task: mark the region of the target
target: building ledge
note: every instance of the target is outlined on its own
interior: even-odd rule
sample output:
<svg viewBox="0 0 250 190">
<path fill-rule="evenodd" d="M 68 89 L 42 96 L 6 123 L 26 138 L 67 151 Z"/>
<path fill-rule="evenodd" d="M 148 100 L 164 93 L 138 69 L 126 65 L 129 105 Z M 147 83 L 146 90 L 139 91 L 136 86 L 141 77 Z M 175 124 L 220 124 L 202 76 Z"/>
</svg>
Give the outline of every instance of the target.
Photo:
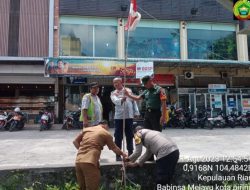
<svg viewBox="0 0 250 190">
<path fill-rule="evenodd" d="M 211 66 L 218 67 L 231 67 L 236 68 L 234 67 L 241 68 L 249 68 L 250 66 L 250 61 L 227 60 L 215 60 L 195 59 L 188 59 L 184 60 L 180 59 L 168 59 L 150 58 L 128 58 L 127 61 L 130 62 L 137 62 L 141 61 L 146 62 L 154 62 L 156 66 L 171 66 L 176 67 L 174 66 L 183 67 L 188 67 L 192 66 L 201 67 L 207 67 Z M 125 64 L 125 59 L 112 58 L 102 57 L 92 57 L 72 56 L 61 56 L 60 59 L 68 60 L 73 59 L 92 60 L 109 60 L 124 61 Z"/>
<path fill-rule="evenodd" d="M 42 57 L 21 57 L 7 56 L 0 56 L 0 61 L 42 61 L 45 59 Z"/>
</svg>

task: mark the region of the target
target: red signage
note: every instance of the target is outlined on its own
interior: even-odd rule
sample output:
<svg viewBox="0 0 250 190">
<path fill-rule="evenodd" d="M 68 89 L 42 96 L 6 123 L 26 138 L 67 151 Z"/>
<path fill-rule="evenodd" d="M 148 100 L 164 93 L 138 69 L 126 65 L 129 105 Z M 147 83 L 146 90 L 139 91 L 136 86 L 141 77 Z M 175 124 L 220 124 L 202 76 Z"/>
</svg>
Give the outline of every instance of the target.
<svg viewBox="0 0 250 190">
<path fill-rule="evenodd" d="M 159 85 L 172 86 L 176 85 L 175 84 L 175 76 L 172 74 L 155 74 L 154 77 L 154 82 Z"/>
<path fill-rule="evenodd" d="M 175 84 L 175 76 L 172 74 L 155 74 L 153 80 L 156 84 L 164 86 L 174 86 Z M 132 78 L 127 78 L 126 80 L 126 84 L 129 85 L 140 85 L 141 83 L 140 79 Z"/>
</svg>

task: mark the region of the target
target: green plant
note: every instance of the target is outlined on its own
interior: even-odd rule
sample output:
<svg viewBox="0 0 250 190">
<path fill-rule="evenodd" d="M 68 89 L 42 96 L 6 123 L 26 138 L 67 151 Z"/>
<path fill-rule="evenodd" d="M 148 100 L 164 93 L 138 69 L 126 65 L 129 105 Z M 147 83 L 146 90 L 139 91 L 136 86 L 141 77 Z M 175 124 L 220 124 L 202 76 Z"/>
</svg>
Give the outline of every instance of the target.
<svg viewBox="0 0 250 190">
<path fill-rule="evenodd" d="M 48 183 L 45 187 L 45 190 L 79 190 L 79 188 L 78 184 L 77 184 L 73 182 L 69 182 L 58 186 L 54 185 L 48 185 Z M 24 188 L 24 190 L 34 190 L 41 189 L 41 186 L 42 184 L 38 182 L 34 182 L 36 183 L 33 183 L 31 187 L 27 188 Z"/>
<path fill-rule="evenodd" d="M 24 190 L 34 190 L 39 189 L 39 186 L 41 186 L 41 183 L 36 181 L 36 182 L 33 183 L 31 187 L 28 188 L 24 188 Z"/>
<path fill-rule="evenodd" d="M 23 174 L 17 173 L 14 171 L 12 171 L 10 176 L 6 179 L 4 184 L 0 184 L 0 190 L 16 190 L 18 186 L 19 186 L 23 179 Z"/>
<path fill-rule="evenodd" d="M 130 184 L 130 183 L 126 185 L 125 189 L 123 183 L 123 182 L 124 181 L 117 179 L 114 180 L 115 190 L 141 190 L 141 186 L 137 184 Z M 106 189 L 102 186 L 98 189 L 100 190 L 104 190 Z"/>
<path fill-rule="evenodd" d="M 64 187 L 64 190 L 78 190 L 79 188 L 78 184 L 70 182 L 71 183 L 66 183 Z"/>
<path fill-rule="evenodd" d="M 60 190 L 60 188 L 54 185 L 46 185 L 46 190 Z"/>
<path fill-rule="evenodd" d="M 121 180 L 115 179 L 115 190 L 124 190 L 124 188 L 123 181 Z M 127 184 L 125 188 L 125 190 L 141 190 L 141 186 L 137 184 L 132 185 L 134 184 Z"/>
</svg>

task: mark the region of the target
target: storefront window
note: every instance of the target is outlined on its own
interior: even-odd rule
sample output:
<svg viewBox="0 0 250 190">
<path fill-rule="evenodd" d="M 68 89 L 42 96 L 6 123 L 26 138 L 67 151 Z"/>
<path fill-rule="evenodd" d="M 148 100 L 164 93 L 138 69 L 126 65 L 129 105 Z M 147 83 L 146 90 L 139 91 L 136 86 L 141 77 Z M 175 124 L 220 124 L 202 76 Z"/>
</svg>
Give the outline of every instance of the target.
<svg viewBox="0 0 250 190">
<path fill-rule="evenodd" d="M 117 34 L 117 29 L 116 27 L 108 26 L 95 26 L 95 56 L 98 57 L 116 57 L 117 53 Z"/>
<path fill-rule="evenodd" d="M 179 97 L 179 107 L 185 109 L 183 110 L 188 110 L 189 106 L 190 106 L 189 103 L 189 94 L 180 94 Z"/>
<path fill-rule="evenodd" d="M 236 60 L 237 58 L 236 40 L 235 25 L 227 25 L 205 24 L 190 23 L 188 26 L 188 59 L 205 59 L 228 60 Z"/>
<path fill-rule="evenodd" d="M 60 56 L 78 56 L 101 57 L 117 57 L 117 26 L 115 25 L 113 20 L 107 22 L 103 20 L 94 19 L 74 18 L 66 18 L 68 17 L 62 19 L 60 26 Z"/>
<path fill-rule="evenodd" d="M 160 25 L 155 25 L 149 21 L 147 23 L 145 20 L 145 23 L 139 24 L 135 31 L 129 33 L 128 50 L 128 57 L 133 58 L 180 58 L 180 42 L 179 26 L 177 23 L 173 23 L 169 24 L 164 22 L 159 24 Z M 128 35 L 126 32 L 125 39 L 127 45 L 127 41 Z"/>
</svg>

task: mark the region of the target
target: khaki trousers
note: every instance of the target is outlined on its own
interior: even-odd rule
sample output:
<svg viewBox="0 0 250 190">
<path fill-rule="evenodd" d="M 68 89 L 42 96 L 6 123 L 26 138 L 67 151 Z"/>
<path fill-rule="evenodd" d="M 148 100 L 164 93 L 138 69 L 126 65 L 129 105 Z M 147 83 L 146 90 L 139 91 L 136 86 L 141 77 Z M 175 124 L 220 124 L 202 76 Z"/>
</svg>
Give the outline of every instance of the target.
<svg viewBox="0 0 250 190">
<path fill-rule="evenodd" d="M 92 164 L 88 163 L 76 163 L 76 174 L 78 183 L 80 187 L 80 190 L 97 190 L 99 189 L 100 177 L 100 172 L 99 168 Z"/>
</svg>

